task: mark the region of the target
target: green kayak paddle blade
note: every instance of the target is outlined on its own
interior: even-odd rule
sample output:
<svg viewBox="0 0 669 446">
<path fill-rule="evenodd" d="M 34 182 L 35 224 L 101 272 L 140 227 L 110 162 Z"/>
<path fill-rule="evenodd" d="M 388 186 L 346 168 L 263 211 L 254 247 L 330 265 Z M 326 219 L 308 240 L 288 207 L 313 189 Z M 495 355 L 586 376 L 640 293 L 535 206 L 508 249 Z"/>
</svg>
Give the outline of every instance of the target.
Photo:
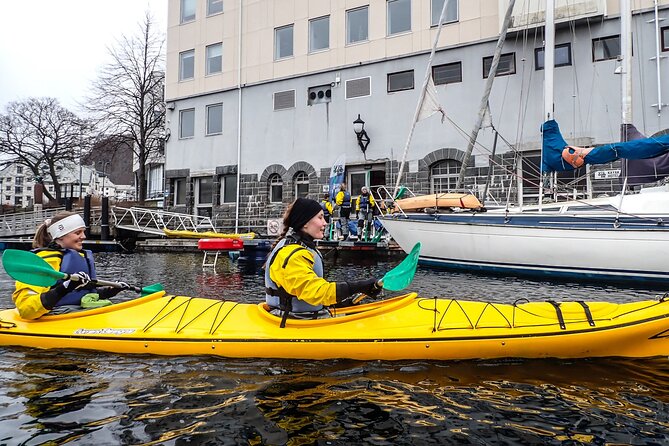
<svg viewBox="0 0 669 446">
<path fill-rule="evenodd" d="M 49 287 L 55 284 L 58 280 L 66 277 L 66 274 L 55 270 L 43 259 L 33 252 L 13 249 L 7 249 L 3 252 L 2 259 L 3 267 L 9 276 L 17 281 L 36 286 Z"/>
<path fill-rule="evenodd" d="M 383 288 L 390 291 L 400 291 L 407 287 L 413 280 L 417 267 L 421 245 L 418 241 L 407 256 L 398 266 L 387 272 L 381 280 Z"/>
<path fill-rule="evenodd" d="M 160 291 L 164 291 L 164 286 L 160 283 L 155 283 L 150 285 L 146 286 L 141 289 L 141 296 L 146 296 Z"/>
</svg>

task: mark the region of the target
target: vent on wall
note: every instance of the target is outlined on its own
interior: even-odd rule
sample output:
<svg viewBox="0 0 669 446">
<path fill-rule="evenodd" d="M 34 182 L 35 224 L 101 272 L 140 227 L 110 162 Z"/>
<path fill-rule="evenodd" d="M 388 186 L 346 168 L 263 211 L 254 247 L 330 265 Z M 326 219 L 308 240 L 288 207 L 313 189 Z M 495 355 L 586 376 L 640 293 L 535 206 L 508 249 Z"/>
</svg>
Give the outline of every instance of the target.
<svg viewBox="0 0 669 446">
<path fill-rule="evenodd" d="M 330 84 L 321 86 L 310 87 L 308 91 L 308 99 L 307 104 L 311 106 L 312 105 L 331 102 L 331 88 Z"/>
<path fill-rule="evenodd" d="M 273 95 L 274 111 L 288 109 L 295 107 L 295 90 L 286 90 L 288 91 L 275 92 Z"/>
<path fill-rule="evenodd" d="M 352 79 L 345 82 L 346 93 L 345 95 L 346 99 L 350 99 L 360 97 L 371 96 L 371 77 L 363 77 L 365 78 Z"/>
</svg>

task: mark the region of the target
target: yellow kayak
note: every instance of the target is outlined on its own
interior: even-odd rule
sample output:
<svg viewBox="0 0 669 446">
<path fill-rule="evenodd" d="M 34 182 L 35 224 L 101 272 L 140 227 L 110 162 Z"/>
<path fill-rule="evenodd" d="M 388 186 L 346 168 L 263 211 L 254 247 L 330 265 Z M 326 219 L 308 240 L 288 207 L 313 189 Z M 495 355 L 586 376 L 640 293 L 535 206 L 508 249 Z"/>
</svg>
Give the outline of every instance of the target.
<svg viewBox="0 0 669 446">
<path fill-rule="evenodd" d="M 417 359 L 443 360 L 514 357 L 521 358 L 651 357 L 669 356 L 669 301 L 645 301 L 621 304 L 602 302 L 540 302 L 504 304 L 419 297 L 414 293 L 386 300 L 340 310 L 330 318 L 314 320 L 288 319 L 285 329 L 280 327 L 280 318 L 269 313 L 264 304 L 247 304 L 221 300 L 167 295 L 162 291 L 148 296 L 106 307 L 67 314 L 43 317 L 35 321 L 22 320 L 15 309 L 0 311 L 0 345 L 40 348 L 69 348 L 133 354 L 182 355 L 214 355 L 238 358 L 270 358 L 388 360 Z"/>
<path fill-rule="evenodd" d="M 192 238 L 196 239 L 205 238 L 226 238 L 237 239 L 252 240 L 256 234 L 252 232 L 246 233 L 222 233 L 211 231 L 206 231 L 202 232 L 182 230 L 171 230 L 163 227 L 163 231 L 167 237 L 176 238 Z"/>
</svg>

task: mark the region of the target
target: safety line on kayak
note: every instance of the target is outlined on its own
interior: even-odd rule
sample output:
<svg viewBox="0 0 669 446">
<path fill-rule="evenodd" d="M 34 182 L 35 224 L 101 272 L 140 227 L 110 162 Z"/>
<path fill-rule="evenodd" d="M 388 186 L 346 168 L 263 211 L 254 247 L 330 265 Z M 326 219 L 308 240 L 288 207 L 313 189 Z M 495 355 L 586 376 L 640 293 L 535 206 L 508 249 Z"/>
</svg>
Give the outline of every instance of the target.
<svg viewBox="0 0 669 446">
<path fill-rule="evenodd" d="M 186 300 L 186 307 L 183 311 L 180 317 L 176 327 L 175 329 L 175 333 L 178 333 L 179 329 L 179 327 L 187 311 L 189 306 L 193 299 L 192 297 L 191 297 Z"/>
<path fill-rule="evenodd" d="M 218 330 L 218 329 L 221 325 L 226 319 L 233 309 L 238 305 L 239 305 L 239 302 L 234 302 L 234 304 L 221 320 L 214 330 L 209 333 L 212 334 Z"/>
<path fill-rule="evenodd" d="M 156 324 L 164 319 L 168 316 L 173 312 L 186 303 L 185 301 L 181 303 L 161 317 L 159 319 L 158 317 L 162 311 L 166 309 L 172 302 L 177 296 L 173 296 L 173 297 L 169 299 L 163 307 L 156 314 L 142 330 L 144 332 L 145 332 Z"/>
<path fill-rule="evenodd" d="M 194 317 L 188 322 L 182 326 L 177 328 L 176 333 L 179 333 L 194 321 L 204 314 L 205 313 L 214 306 L 217 305 L 221 306 L 225 304 L 226 300 L 221 300 L 223 301 L 217 301 L 209 305 L 209 306 Z M 186 310 L 184 310 L 184 315 L 185 317 Z"/>
</svg>

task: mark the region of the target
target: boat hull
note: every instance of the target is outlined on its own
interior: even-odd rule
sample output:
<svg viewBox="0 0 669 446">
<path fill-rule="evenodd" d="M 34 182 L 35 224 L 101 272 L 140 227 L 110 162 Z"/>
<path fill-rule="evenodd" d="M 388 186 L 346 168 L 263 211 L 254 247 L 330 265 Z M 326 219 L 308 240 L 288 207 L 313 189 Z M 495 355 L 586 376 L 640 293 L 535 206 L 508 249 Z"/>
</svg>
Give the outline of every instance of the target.
<svg viewBox="0 0 669 446">
<path fill-rule="evenodd" d="M 594 302 L 584 305 L 576 302 L 563 302 L 558 310 L 549 302 L 524 303 L 516 305 L 423 298 L 412 294 L 343 310 L 335 317 L 316 320 L 288 320 L 285 328 L 280 328 L 280 319 L 267 312 L 265 306 L 182 296 L 165 296 L 161 293 L 103 308 L 56 316 L 46 316 L 34 321 L 21 320 L 15 309 L 0 311 L 0 345 L 52 349 L 83 349 L 132 354 L 183 355 L 215 355 L 234 358 L 256 358 L 392 360 L 420 359 L 441 360 L 516 358 L 652 357 L 669 355 L 669 302 L 646 301 L 624 304 Z"/>
<path fill-rule="evenodd" d="M 382 223 L 399 245 L 407 252 L 418 242 L 422 243 L 420 263 L 455 269 L 538 277 L 548 279 L 566 279 L 663 284 L 669 283 L 669 267 L 664 253 L 669 252 L 669 227 L 649 224 L 641 219 L 629 219 L 616 227 L 612 218 L 603 219 L 560 216 L 503 216 L 480 214 L 459 214 L 435 216 L 409 214 L 407 218 L 382 217 Z"/>
</svg>

